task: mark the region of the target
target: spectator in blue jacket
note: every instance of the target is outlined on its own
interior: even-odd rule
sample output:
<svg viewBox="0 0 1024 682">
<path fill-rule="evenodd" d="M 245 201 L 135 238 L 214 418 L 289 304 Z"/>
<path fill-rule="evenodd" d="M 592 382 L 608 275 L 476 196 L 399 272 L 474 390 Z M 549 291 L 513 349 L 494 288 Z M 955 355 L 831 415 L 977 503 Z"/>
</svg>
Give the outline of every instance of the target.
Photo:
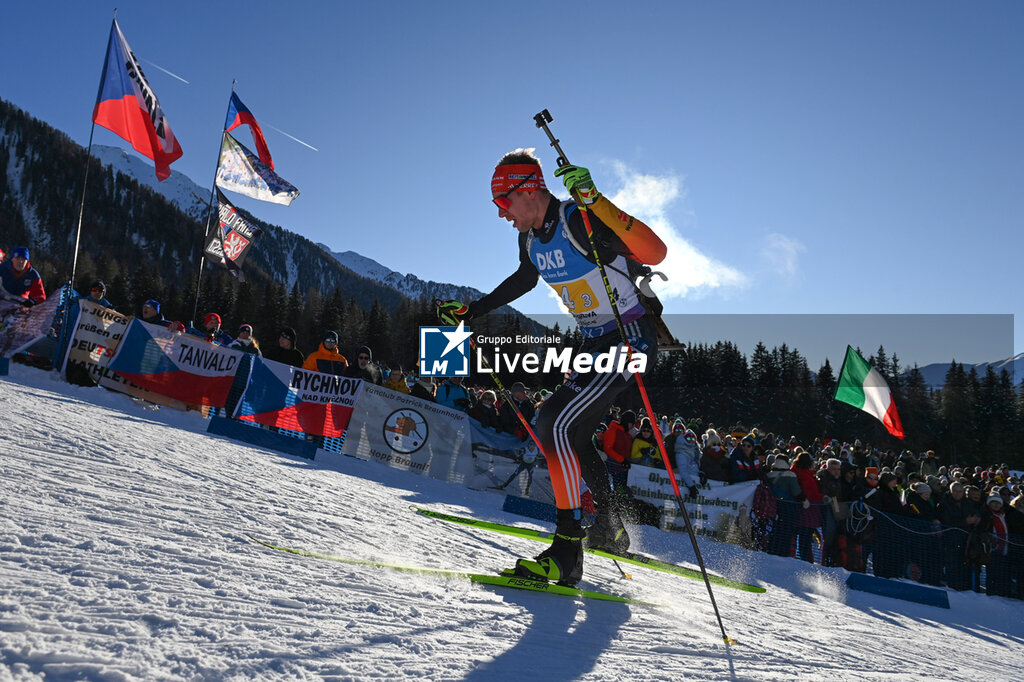
<svg viewBox="0 0 1024 682">
<path fill-rule="evenodd" d="M 211 312 L 207 314 L 204 320 L 204 329 L 200 330 L 194 327 L 190 327 L 186 330 L 188 334 L 203 338 L 213 344 L 228 347 L 234 340 L 232 337 L 221 330 L 222 321 L 219 314 Z"/>
<path fill-rule="evenodd" d="M 744 436 L 739 445 L 734 448 L 729 458 L 729 482 L 734 483 L 752 480 L 756 480 L 757 476 L 757 471 L 753 459 L 754 438 L 748 434 Z"/>
<path fill-rule="evenodd" d="M 96 279 L 90 284 L 88 293 L 79 296 L 79 300 L 87 300 L 107 308 L 113 308 L 113 304 L 105 297 L 106 291 L 105 283 L 101 279 Z"/>
<path fill-rule="evenodd" d="M 464 386 L 462 377 L 450 377 L 438 386 L 436 390 L 435 399 L 437 403 L 459 410 L 466 412 L 471 406 L 471 400 L 468 391 Z"/>
</svg>

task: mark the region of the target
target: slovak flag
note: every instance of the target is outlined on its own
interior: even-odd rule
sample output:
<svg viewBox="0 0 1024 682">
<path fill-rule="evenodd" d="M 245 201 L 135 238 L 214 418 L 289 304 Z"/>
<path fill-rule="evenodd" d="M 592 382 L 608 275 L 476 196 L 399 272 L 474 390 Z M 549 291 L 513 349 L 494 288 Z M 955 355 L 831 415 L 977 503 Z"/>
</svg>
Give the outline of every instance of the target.
<svg viewBox="0 0 1024 682">
<path fill-rule="evenodd" d="M 234 92 L 232 92 L 225 124 L 225 132 L 229 132 L 240 125 L 249 125 L 260 161 L 266 164 L 269 168 L 274 169 L 273 161 L 260 126 L 251 112 Z"/>
<path fill-rule="evenodd" d="M 115 133 L 130 143 L 134 149 L 154 162 L 158 180 L 162 181 L 171 175 L 169 165 L 182 156 L 182 150 L 165 117 L 155 93 L 150 87 L 115 18 L 112 25 L 96 103 L 92 118 L 93 122 Z"/>
</svg>

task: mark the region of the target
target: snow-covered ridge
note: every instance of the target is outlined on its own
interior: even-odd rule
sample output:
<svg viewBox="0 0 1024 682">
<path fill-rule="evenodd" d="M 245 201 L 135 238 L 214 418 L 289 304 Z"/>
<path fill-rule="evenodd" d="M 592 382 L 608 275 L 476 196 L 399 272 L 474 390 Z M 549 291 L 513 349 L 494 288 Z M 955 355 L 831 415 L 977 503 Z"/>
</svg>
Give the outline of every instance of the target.
<svg viewBox="0 0 1024 682">
<path fill-rule="evenodd" d="M 147 186 L 164 197 L 191 217 L 201 221 L 205 221 L 210 192 L 208 187 L 204 189 L 187 176 L 172 169 L 171 176 L 162 182 L 158 182 L 151 164 L 121 148 L 103 145 L 92 145 L 92 156 L 98 159 L 104 164 L 136 180 L 141 185 Z"/>
<path fill-rule="evenodd" d="M 979 379 L 984 378 L 987 369 L 990 365 L 998 377 L 1002 370 L 1006 370 L 1015 386 L 1024 383 L 1024 352 L 1011 357 L 996 361 L 973 364 L 965 363 L 963 367 L 965 373 L 969 373 L 973 367 L 976 371 Z M 940 388 L 944 385 L 946 375 L 952 363 L 933 363 L 919 368 L 919 369 L 927 385 L 936 388 Z"/>
<path fill-rule="evenodd" d="M 414 299 L 423 298 L 436 298 L 472 301 L 480 298 L 485 294 L 476 288 L 433 281 L 425 281 L 413 274 L 403 274 L 390 269 L 372 259 L 353 251 L 333 252 L 324 244 L 317 244 L 340 263 L 358 274 L 385 284 Z"/>
</svg>

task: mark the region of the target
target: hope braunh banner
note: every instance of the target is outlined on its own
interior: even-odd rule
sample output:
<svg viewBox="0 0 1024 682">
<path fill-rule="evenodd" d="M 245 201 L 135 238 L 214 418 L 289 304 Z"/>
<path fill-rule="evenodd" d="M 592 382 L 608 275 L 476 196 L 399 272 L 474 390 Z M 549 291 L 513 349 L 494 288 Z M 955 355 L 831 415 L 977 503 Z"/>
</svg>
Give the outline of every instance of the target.
<svg viewBox="0 0 1024 682">
<path fill-rule="evenodd" d="M 749 512 L 758 481 L 748 481 L 730 485 L 722 482 L 710 481 L 700 487 L 697 499 L 685 498 L 684 502 L 696 534 L 711 536 L 719 540 L 728 540 L 737 528 L 742 529 L 749 524 Z M 662 529 L 685 531 L 685 521 L 678 519 L 678 504 L 666 470 L 633 464 L 629 471 L 628 482 L 634 497 L 651 503 L 662 509 Z"/>
<path fill-rule="evenodd" d="M 74 307 L 78 316 L 71 320 L 73 334 L 63 361 L 69 380 L 79 383 L 88 383 L 87 376 L 94 384 L 157 404 L 185 410 L 185 403 L 143 388 L 110 370 L 108 364 L 118 348 L 126 330 L 133 318 L 85 299 L 79 299 Z"/>
<path fill-rule="evenodd" d="M 347 427 L 354 407 L 362 392 L 364 383 L 361 379 L 344 377 L 301 369 L 253 356 L 249 381 L 234 415 L 239 419 L 320 436 L 340 437 Z"/>
<path fill-rule="evenodd" d="M 371 384 L 366 384 L 354 408 L 342 449 L 343 454 L 383 463 L 395 468 L 422 474 L 448 482 L 466 484 L 472 471 L 471 439 L 469 417 L 463 412 Z"/>
</svg>

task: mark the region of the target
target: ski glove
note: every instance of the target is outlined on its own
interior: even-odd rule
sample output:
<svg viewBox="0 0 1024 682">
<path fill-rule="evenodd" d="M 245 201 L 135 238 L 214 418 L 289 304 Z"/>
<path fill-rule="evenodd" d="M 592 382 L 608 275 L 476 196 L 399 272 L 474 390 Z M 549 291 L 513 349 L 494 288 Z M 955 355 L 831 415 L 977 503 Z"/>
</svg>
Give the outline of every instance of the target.
<svg viewBox="0 0 1024 682">
<path fill-rule="evenodd" d="M 689 498 L 696 499 L 698 495 L 698 489 L 696 485 L 691 485 L 688 490 Z"/>
<path fill-rule="evenodd" d="M 27 298 L 19 302 L 23 307 L 28 308 L 36 305 L 36 301 L 30 298 Z"/>
<path fill-rule="evenodd" d="M 590 172 L 587 168 L 570 165 L 560 167 L 553 172 L 556 177 L 561 177 L 565 186 L 573 197 L 578 196 L 588 206 L 592 204 L 601 196 L 594 184 Z"/>
<path fill-rule="evenodd" d="M 469 310 L 468 306 L 461 302 L 453 300 L 435 300 L 435 308 L 436 314 L 439 320 L 446 325 L 451 326 L 457 326 L 461 320 L 466 320 L 470 319 Z"/>
</svg>

